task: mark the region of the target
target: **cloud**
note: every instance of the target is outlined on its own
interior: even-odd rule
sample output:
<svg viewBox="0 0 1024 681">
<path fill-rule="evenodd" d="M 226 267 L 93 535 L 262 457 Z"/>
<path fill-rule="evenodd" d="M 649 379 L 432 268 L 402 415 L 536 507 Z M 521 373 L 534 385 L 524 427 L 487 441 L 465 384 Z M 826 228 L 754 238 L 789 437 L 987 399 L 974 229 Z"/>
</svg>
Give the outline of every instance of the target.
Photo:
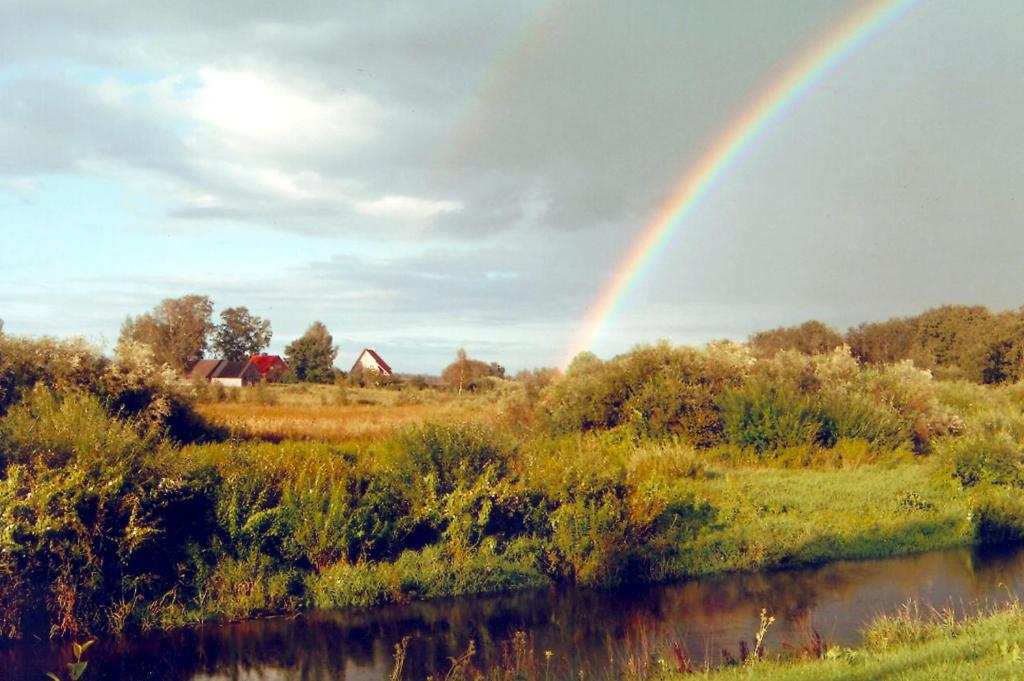
<svg viewBox="0 0 1024 681">
<path fill-rule="evenodd" d="M 307 153 L 327 148 L 336 152 L 348 145 L 369 140 L 375 133 L 374 123 L 384 114 L 366 94 L 339 92 L 316 86 L 298 86 L 249 71 L 237 71 L 203 67 L 197 74 L 199 85 L 175 101 L 168 102 L 170 107 L 180 106 L 183 114 L 196 125 L 193 146 L 198 149 L 206 145 L 216 145 L 247 155 L 270 157 Z"/>
<path fill-rule="evenodd" d="M 847 11 L 847 3 L 650 2 L 642 13 L 621 2 L 555 3 L 567 11 L 550 15 L 548 3 L 370 2 L 106 2 L 40 1 L 0 4 L 0 209 L 33 204 L 48 190 L 47 175 L 102 176 L 147 207 L 117 224 L 179 244 L 170 234 L 191 233 L 229 246 L 237 238 L 273 240 L 278 249 L 312 264 L 286 272 L 271 260 L 262 281 L 247 275 L 209 285 L 244 300 L 248 292 L 309 317 L 322 302 L 342 318 L 399 334 L 442 320 L 454 329 L 540 325 L 549 338 L 573 325 L 685 171 L 786 63 Z M 739 155 L 637 281 L 620 324 L 608 333 L 623 347 L 662 328 L 742 328 L 711 311 L 732 306 L 754 324 L 748 305 L 799 315 L 833 307 L 846 323 L 966 296 L 998 306 L 1021 299 L 1015 271 L 1024 250 L 1014 144 L 1024 92 L 1015 86 L 1023 63 L 1017 34 L 1024 6 L 993 2 L 969 12 L 923 4 L 836 66 Z M 2 215 L 5 221 L 28 216 L 33 226 L 66 222 L 86 235 L 93 227 L 70 202 L 33 214 Z M 149 295 L 179 295 L 197 277 L 167 267 Z M 188 252 L 204 251 L 199 237 Z"/>
<path fill-rule="evenodd" d="M 428 221 L 442 214 L 458 212 L 463 208 L 462 204 L 454 201 L 430 200 L 407 196 L 392 195 L 369 201 L 360 201 L 355 203 L 355 207 L 359 212 L 370 216 L 412 221 Z"/>
<path fill-rule="evenodd" d="M 766 65 L 789 49 L 784 37 L 815 23 L 824 12 L 778 13 L 770 25 L 785 32 L 771 41 L 743 41 L 766 27 L 732 8 L 737 36 L 721 45 L 703 38 L 708 9 L 658 6 L 645 18 L 612 3 L 573 7 L 555 23 L 543 3 L 521 3 L 508 7 L 393 3 L 384 8 L 306 2 L 291 15 L 272 6 L 216 9 L 197 3 L 139 7 L 120 13 L 113 4 L 94 15 L 51 1 L 45 22 L 36 9 L 3 15 L 12 61 L 41 62 L 40 45 L 50 47 L 50 62 L 64 58 L 107 74 L 93 87 L 96 104 L 171 128 L 174 152 L 165 149 L 153 190 L 173 193 L 170 215 L 195 220 L 218 216 L 300 233 L 354 234 L 367 229 L 390 239 L 408 222 L 431 222 L 438 231 L 476 239 L 521 228 L 525 224 L 560 230 L 588 230 L 600 224 L 630 225 L 644 220 L 660 194 L 719 121 L 719 113 L 744 98 L 743 88 L 763 75 Z M 688 52 L 696 46 L 747 70 L 712 88 Z M 105 153 L 98 167 L 153 171 L 155 154 L 131 152 L 137 138 L 127 134 L 123 148 Z M 61 147 L 65 167 L 81 168 L 97 149 Z M 57 126 L 50 126 L 27 157 L 47 156 L 45 141 L 65 138 Z M 759 60 L 741 61 L 732 54 L 737 49 L 758 52 Z M 17 27 L 36 34 L 32 43 L 19 39 Z M 81 128 L 83 138 L 96 131 L 90 122 Z"/>
</svg>

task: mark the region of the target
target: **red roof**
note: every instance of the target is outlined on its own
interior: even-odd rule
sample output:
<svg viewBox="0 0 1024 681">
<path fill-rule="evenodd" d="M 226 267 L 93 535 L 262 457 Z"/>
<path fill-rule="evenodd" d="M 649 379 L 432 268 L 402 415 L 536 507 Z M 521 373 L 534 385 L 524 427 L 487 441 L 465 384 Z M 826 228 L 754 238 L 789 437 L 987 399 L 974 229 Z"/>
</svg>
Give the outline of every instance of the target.
<svg viewBox="0 0 1024 681">
<path fill-rule="evenodd" d="M 284 369 L 287 369 L 287 365 L 281 357 L 277 355 L 267 355 L 262 354 L 252 356 L 250 361 L 259 371 L 261 375 L 266 373 L 278 365 Z"/>
<path fill-rule="evenodd" d="M 373 359 L 384 375 L 392 375 L 392 369 L 380 356 L 374 349 L 369 348 L 365 348 L 359 355 L 350 372 L 357 371 L 361 365 L 360 360 L 364 354 L 369 354 Z"/>
</svg>

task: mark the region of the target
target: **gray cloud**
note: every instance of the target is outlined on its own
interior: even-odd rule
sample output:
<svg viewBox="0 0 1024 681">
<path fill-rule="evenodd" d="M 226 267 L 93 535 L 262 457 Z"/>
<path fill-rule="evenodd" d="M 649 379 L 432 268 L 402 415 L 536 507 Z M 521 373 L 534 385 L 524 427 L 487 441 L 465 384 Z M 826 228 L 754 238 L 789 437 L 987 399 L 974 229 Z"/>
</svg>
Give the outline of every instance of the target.
<svg viewBox="0 0 1024 681">
<path fill-rule="evenodd" d="M 408 348 L 420 342 L 464 341 L 541 357 L 562 341 L 687 168 L 788 61 L 851 8 L 853 3 L 706 2 L 488 3 L 79 3 L 0 3 L 0 191 L 19 198 L 36 175 L 99 175 L 155 197 L 166 217 L 137 230 L 216 230 L 228 223 L 255 234 L 288 233 L 303 249 L 323 238 L 321 258 L 298 268 L 205 280 L 156 272 L 151 280 L 92 282 L 102 302 L 93 328 L 109 328 L 128 308 L 147 309 L 161 297 L 193 290 L 281 313 L 281 336 L 300 333 L 308 319 L 327 315 Z M 1019 191 L 1019 113 L 1024 107 L 1024 50 L 1017 34 L 1024 12 L 1019 4 L 994 2 L 969 8 L 925 2 L 845 60 L 751 144 L 652 262 L 601 346 L 607 353 L 662 334 L 680 340 L 744 334 L 756 328 L 817 315 L 840 326 L 958 300 L 1015 308 L 1024 296 L 1017 273 L 1024 248 Z M 74 306 L 88 304 L 53 285 L 8 292 L 1 302 L 53 326 L 90 323 Z"/>
<path fill-rule="evenodd" d="M 640 12 L 615 3 L 550 9 L 540 5 L 389 4 L 385 7 L 307 3 L 286 12 L 276 5 L 235 7 L 228 3 L 105 5 L 85 12 L 79 5 L 53 2 L 0 11 L 0 39 L 10 63 L 73 63 L 79 68 L 113 69 L 126 80 L 171 74 L 193 77 L 204 66 L 253 73 L 278 82 L 315 83 L 323 94 L 357 93 L 379 103 L 376 138 L 353 147 L 332 145 L 269 152 L 257 161 L 288 177 L 312 173 L 328 182 L 355 183 L 365 196 L 396 194 L 460 201 L 465 209 L 439 222 L 464 236 L 499 231 L 529 210 L 542 225 L 569 230 L 642 219 L 680 168 L 680 160 L 693 154 L 721 122 L 718 110 L 735 107 L 773 62 L 785 57 L 794 40 L 832 15 L 832 6 L 809 11 L 735 6 L 720 13 L 712 6 L 655 3 Z M 14 91 L 29 89 L 39 98 L 24 101 L 38 134 L 20 136 L 21 152 L 8 159 L 8 173 L 73 168 L 93 159 L 149 170 L 158 162 L 184 192 L 213 197 L 212 205 L 183 204 L 171 210 L 174 216 L 193 219 L 227 216 L 296 231 L 346 232 L 363 226 L 336 203 L 270 196 L 196 158 L 197 152 L 236 165 L 254 162 L 239 150 L 190 148 L 159 130 L 168 113 L 144 101 L 98 103 L 42 76 L 29 75 L 9 87 Z M 709 64 L 732 69 L 729 80 L 708 79 Z M 731 26 L 725 40 L 710 37 L 709 26 L 718 21 Z M 38 99 L 59 103 L 54 111 L 41 112 Z M 16 132 L 17 118 L 0 123 Z M 70 122 L 60 102 L 77 114 Z M 71 142 L 58 131 L 71 129 Z"/>
</svg>

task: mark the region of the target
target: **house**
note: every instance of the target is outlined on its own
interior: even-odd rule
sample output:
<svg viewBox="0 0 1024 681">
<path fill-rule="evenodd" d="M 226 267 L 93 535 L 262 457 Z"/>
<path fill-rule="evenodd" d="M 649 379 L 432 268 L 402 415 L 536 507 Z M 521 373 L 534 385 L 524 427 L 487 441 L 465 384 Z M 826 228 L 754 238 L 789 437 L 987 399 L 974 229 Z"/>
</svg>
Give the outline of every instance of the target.
<svg viewBox="0 0 1024 681">
<path fill-rule="evenodd" d="M 259 354 L 251 357 L 250 360 L 251 364 L 255 366 L 264 381 L 273 383 L 278 382 L 283 374 L 287 371 L 288 367 L 287 363 L 278 355 L 271 355 Z"/>
<path fill-rule="evenodd" d="M 381 357 L 376 351 L 370 348 L 364 348 L 360 354 L 349 372 L 350 378 L 357 380 L 361 382 L 366 379 L 370 379 L 382 377 L 390 377 L 393 373 L 392 369 Z"/>
<path fill-rule="evenodd" d="M 261 377 L 259 370 L 248 360 L 235 361 L 219 359 L 205 359 L 199 361 L 192 369 L 189 375 L 190 379 L 195 380 L 201 379 L 231 387 L 240 387 L 257 383 Z"/>
</svg>

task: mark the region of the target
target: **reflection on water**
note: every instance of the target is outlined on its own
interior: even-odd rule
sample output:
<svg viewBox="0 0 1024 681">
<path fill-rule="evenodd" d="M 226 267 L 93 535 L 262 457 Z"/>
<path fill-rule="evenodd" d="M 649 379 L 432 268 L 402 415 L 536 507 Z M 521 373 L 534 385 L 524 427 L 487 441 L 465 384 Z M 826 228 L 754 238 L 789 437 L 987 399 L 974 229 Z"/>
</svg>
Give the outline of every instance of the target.
<svg viewBox="0 0 1024 681">
<path fill-rule="evenodd" d="M 625 591 L 606 592 L 556 589 L 500 596 L 466 598 L 384 607 L 362 612 L 316 611 L 294 618 L 258 621 L 175 633 L 101 641 L 91 649 L 90 679 L 318 681 L 325 680 L 377 681 L 390 675 L 395 643 L 411 635 L 405 678 L 418 679 L 447 670 L 449 658 L 464 652 L 471 640 L 476 642 L 475 666 L 483 669 L 501 660 L 515 631 L 525 631 L 538 654 L 552 650 L 552 668 L 562 672 L 607 671 L 611 662 L 646 640 L 652 652 L 669 659 L 671 642 L 679 642 L 694 660 L 716 659 L 723 646 L 735 651 L 739 639 L 751 640 L 762 607 L 777 616 L 767 639 L 769 649 L 806 640 L 812 626 L 833 644 L 854 645 L 865 622 L 883 612 L 890 612 L 911 598 L 924 604 L 963 610 L 1007 601 L 1010 592 L 1024 593 L 1024 550 L 985 555 L 965 549 L 888 560 L 839 562 L 819 567 L 755 574 L 739 574 Z M 67 646 L 23 643 L 0 650 L 0 678 L 41 680 L 43 671 L 63 668 Z"/>
</svg>

